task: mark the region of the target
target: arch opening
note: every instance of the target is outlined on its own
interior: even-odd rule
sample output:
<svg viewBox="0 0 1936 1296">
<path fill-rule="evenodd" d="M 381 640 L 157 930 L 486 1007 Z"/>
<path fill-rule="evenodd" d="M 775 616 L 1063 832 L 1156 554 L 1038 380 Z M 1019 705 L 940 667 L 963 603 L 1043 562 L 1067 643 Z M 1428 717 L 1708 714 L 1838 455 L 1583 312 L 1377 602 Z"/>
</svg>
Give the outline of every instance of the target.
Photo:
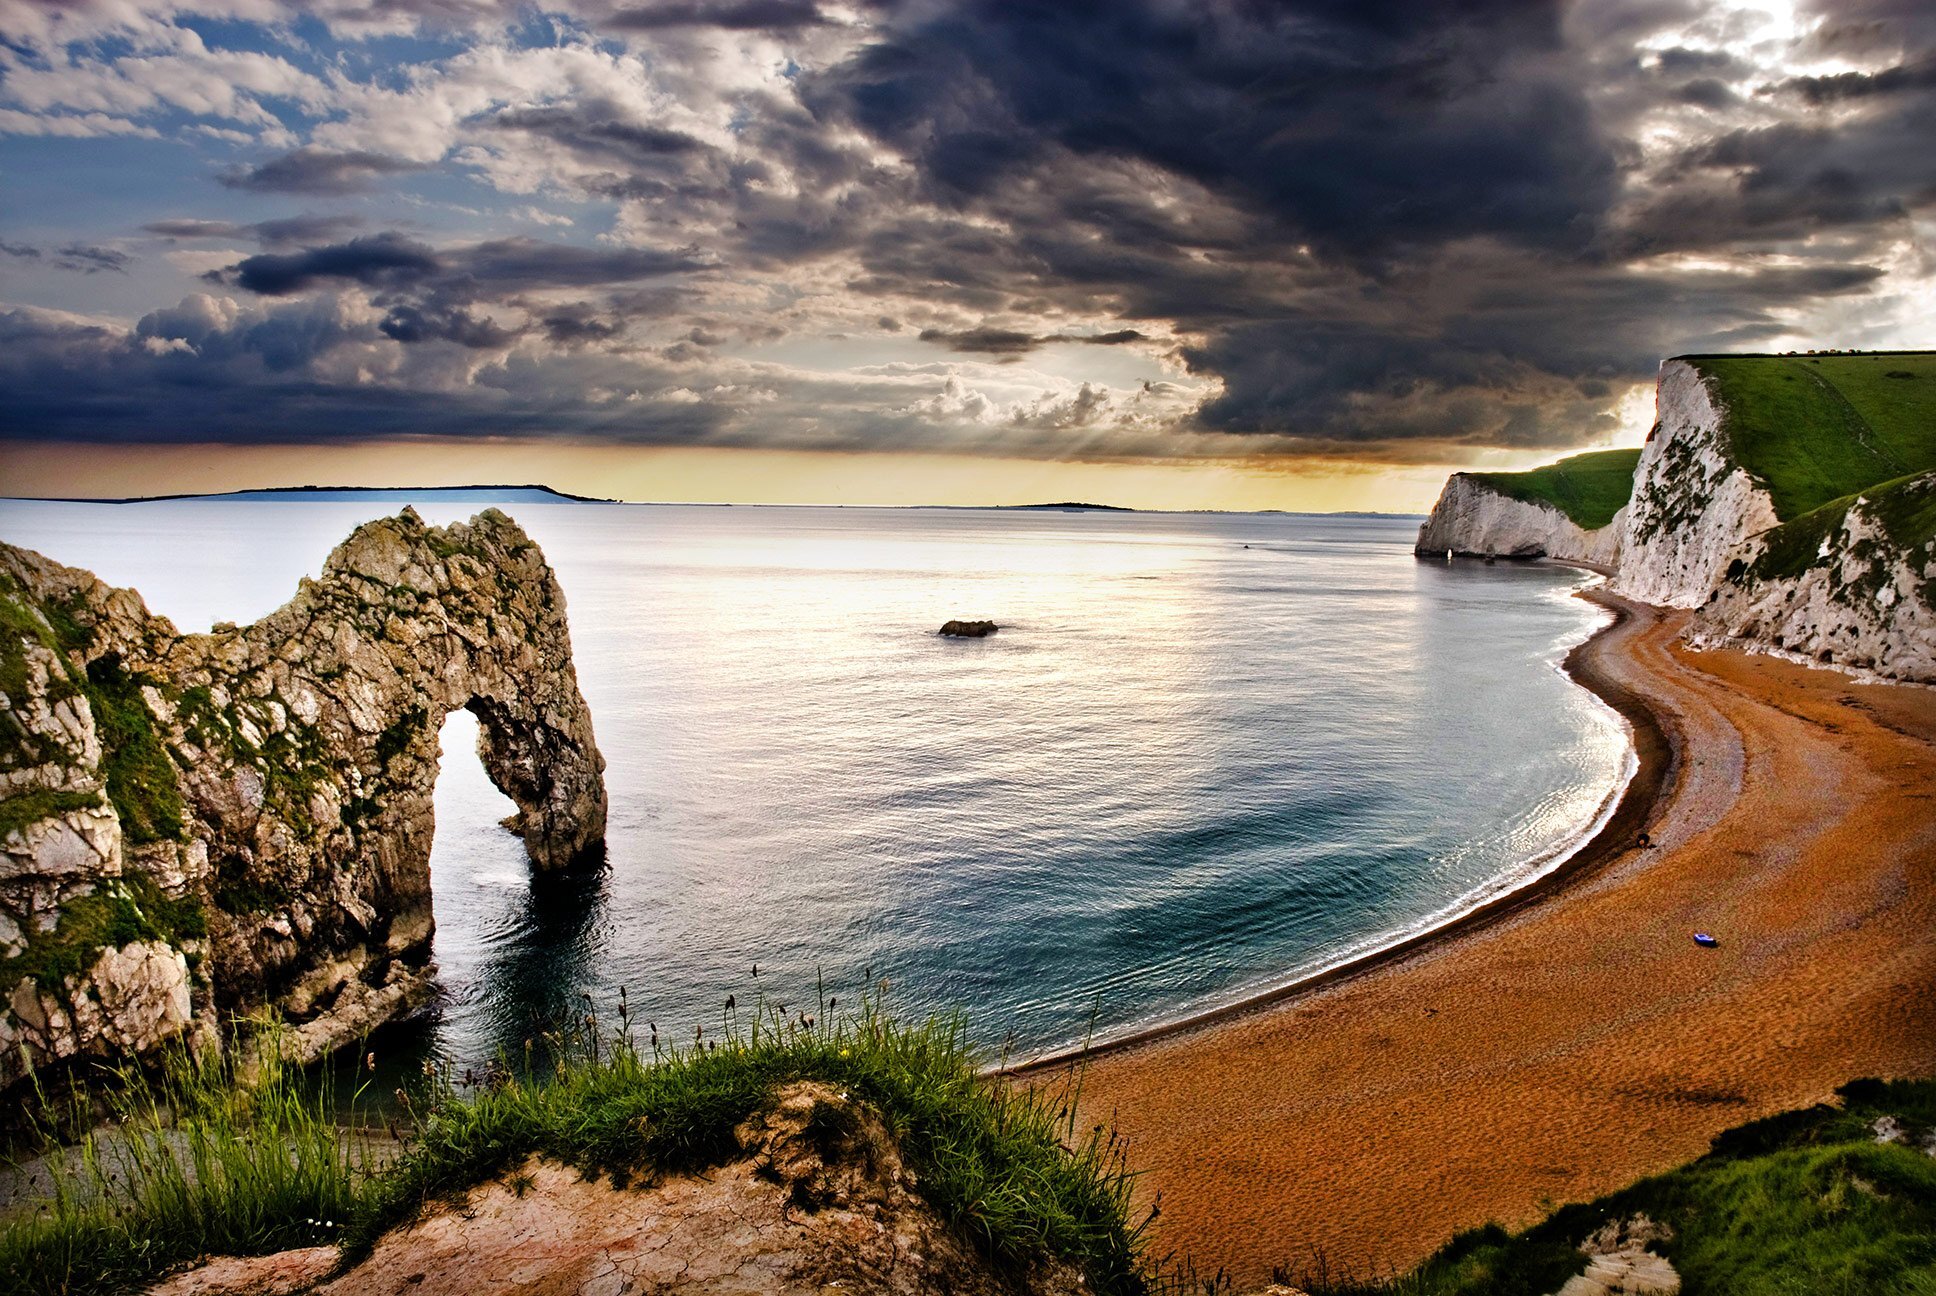
<svg viewBox="0 0 1936 1296">
<path fill-rule="evenodd" d="M 581 869 L 557 874 L 535 870 L 518 832 L 525 813 L 493 776 L 503 765 L 507 743 L 493 735 L 489 711 L 475 703 L 449 711 L 437 729 L 438 763 L 433 789 L 434 827 L 428 867 L 434 924 L 430 955 L 437 986 L 433 1049 L 468 1062 L 487 1062 L 501 1053 L 515 1054 L 524 1039 L 572 1017 L 575 997 L 589 973 L 599 887 L 581 882 Z M 570 903 L 558 903 L 560 889 L 571 892 Z"/>
</svg>

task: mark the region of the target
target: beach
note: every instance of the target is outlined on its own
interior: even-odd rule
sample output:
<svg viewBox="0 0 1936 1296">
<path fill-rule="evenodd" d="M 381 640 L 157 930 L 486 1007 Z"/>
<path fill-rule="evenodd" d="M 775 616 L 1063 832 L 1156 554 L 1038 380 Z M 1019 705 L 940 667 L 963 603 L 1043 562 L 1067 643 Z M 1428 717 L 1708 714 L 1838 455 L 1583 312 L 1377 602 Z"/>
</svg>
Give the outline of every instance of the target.
<svg viewBox="0 0 1936 1296">
<path fill-rule="evenodd" d="M 1574 652 L 1567 669 L 1632 722 L 1641 766 L 1614 818 L 1565 867 L 1502 902 L 1403 947 L 1303 986 L 1099 1051 L 1085 1061 L 1080 1102 L 1087 1120 L 1115 1122 L 1149 1203 L 1161 1202 L 1155 1247 L 1244 1283 L 1320 1267 L 1364 1276 L 1405 1269 L 1461 1230 L 1491 1221 L 1523 1227 L 1562 1202 L 1591 1198 L 1700 1155 L 1717 1132 L 1760 1116 L 1823 1100 L 1850 1078 L 1936 1073 L 1936 690 L 1862 683 L 1843 674 L 1731 651 L 1690 652 L 1676 641 L 1687 617 L 1591 591 L 1617 620 Z M 1712 932 L 1719 947 L 1697 946 L 1695 931 Z M 1064 1066 L 1029 1069 L 1040 1081 Z"/>
</svg>

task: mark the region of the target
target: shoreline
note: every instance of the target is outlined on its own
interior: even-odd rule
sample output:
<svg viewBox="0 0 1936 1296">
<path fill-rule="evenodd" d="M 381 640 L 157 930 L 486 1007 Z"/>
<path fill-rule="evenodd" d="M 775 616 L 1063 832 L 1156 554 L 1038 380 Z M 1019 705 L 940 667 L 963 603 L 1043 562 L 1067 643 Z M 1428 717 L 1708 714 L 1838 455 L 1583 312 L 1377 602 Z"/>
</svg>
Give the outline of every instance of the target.
<svg viewBox="0 0 1936 1296">
<path fill-rule="evenodd" d="M 1563 876 L 1514 893 L 1480 920 L 1443 928 L 1377 960 L 1213 1018 L 1019 1071 L 1071 1077 L 1083 1121 L 1113 1124 L 1138 1175 L 1138 1202 L 1163 1208 L 1155 1246 L 1245 1286 L 1307 1271 L 1362 1278 L 1408 1270 L 1460 1231 L 1490 1223 L 1522 1229 L 1569 1201 L 1589 1200 L 1698 1157 L 1722 1129 L 1826 1100 L 1852 1078 L 1936 1076 L 1936 691 L 1856 684 L 1845 675 L 1725 650 L 1694 651 L 1678 641 L 1691 612 L 1629 605 L 1630 615 L 1586 643 L 1568 668 L 1647 734 L 1649 780 Z M 1717 934 L 1717 948 L 1696 945 L 1695 931 Z M 1645 827 L 1653 850 L 1627 837 Z"/>
<path fill-rule="evenodd" d="M 1633 846 L 1671 790 L 1671 779 L 1681 758 L 1675 731 L 1644 700 L 1616 680 L 1605 664 L 1606 641 L 1642 617 L 1658 618 L 1658 610 L 1607 591 L 1604 586 L 1586 586 L 1572 595 L 1610 612 L 1613 618 L 1570 649 L 1560 665 L 1564 674 L 1610 707 L 1626 723 L 1635 767 L 1622 786 L 1608 794 L 1615 800 L 1610 812 L 1603 803 L 1594 816 L 1599 826 L 1565 851 L 1560 862 L 1530 875 L 1522 882 L 1434 924 L 1279 985 L 1169 1021 L 1142 1027 L 1090 1044 L 1053 1051 L 1015 1063 L 990 1067 L 987 1074 L 1024 1079 L 1198 1032 L 1270 1010 L 1376 972 L 1439 945 L 1461 940 L 1530 906 L 1545 903 L 1604 868 Z M 1554 565 L 1573 567 L 1606 577 L 1607 571 L 1591 564 L 1554 560 Z"/>
</svg>

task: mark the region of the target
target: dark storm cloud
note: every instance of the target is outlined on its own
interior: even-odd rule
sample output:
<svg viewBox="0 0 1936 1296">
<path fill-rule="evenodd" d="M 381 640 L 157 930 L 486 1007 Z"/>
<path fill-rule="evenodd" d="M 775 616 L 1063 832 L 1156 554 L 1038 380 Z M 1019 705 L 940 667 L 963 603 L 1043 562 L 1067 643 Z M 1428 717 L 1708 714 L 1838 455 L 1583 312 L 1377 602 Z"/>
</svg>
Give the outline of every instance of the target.
<svg viewBox="0 0 1936 1296">
<path fill-rule="evenodd" d="M 341 151 L 305 146 L 251 167 L 236 167 L 218 176 L 219 182 L 228 188 L 253 191 L 326 195 L 354 194 L 370 189 L 375 178 L 424 170 L 422 164 L 377 152 L 362 150 Z"/>
<path fill-rule="evenodd" d="M 263 295 L 284 295 L 299 292 L 325 281 L 344 280 L 374 287 L 393 287 L 423 280 L 445 268 L 433 248 L 391 232 L 286 254 L 261 254 L 247 258 L 233 268 L 234 282 L 246 290 Z"/>
<path fill-rule="evenodd" d="M 1847 72 L 1828 75 L 1793 78 L 1779 87 L 1795 92 L 1812 104 L 1821 105 L 1936 88 L 1936 59 L 1929 59 L 1913 65 L 1900 65 L 1873 72 Z"/>
<path fill-rule="evenodd" d="M 950 421 L 1037 429 L 1019 451 L 1055 455 L 1106 446 L 1123 399 L 1073 401 L 1092 346 L 1130 346 L 1107 366 L 1182 364 L 1205 404 L 1174 397 L 1164 430 L 1139 429 L 1138 449 L 1191 451 L 1203 431 L 1270 447 L 1388 458 L 1440 454 L 1444 444 L 1554 447 L 1605 436 L 1609 409 L 1667 353 L 1763 344 L 1870 302 L 1900 315 L 1902 274 L 1936 195 L 1936 7 L 1923 0 L 1821 0 L 1790 37 L 1747 11 L 1703 0 L 1200 0 L 1078 0 L 1046 5 L 960 0 L 822 8 L 799 0 L 590 6 L 541 42 L 459 0 L 413 8 L 399 0 L 364 15 L 431 14 L 499 42 L 403 69 L 310 128 L 341 148 L 300 147 L 223 179 L 248 192 L 352 193 L 437 153 L 450 177 L 592 221 L 568 242 L 493 238 L 485 215 L 448 205 L 425 222 L 437 237 L 361 232 L 350 216 L 152 221 L 147 233 L 178 240 L 251 239 L 261 252 L 211 276 L 240 300 L 155 313 L 113 362 L 136 376 L 290 393 L 305 408 L 328 403 L 327 373 L 396 373 L 429 389 L 461 370 L 491 408 L 543 410 L 574 434 L 632 436 L 624 411 L 669 393 L 653 427 L 717 438 L 723 418 L 666 412 L 767 381 L 741 363 L 758 342 L 783 336 L 902 349 L 921 339 L 937 376 L 1055 373 L 1069 390 L 997 409 L 985 393 L 849 375 L 838 417 L 767 393 L 756 425 L 777 444 L 837 421 L 882 445 L 933 443 Z M 90 354 L 82 337 L 39 316 L 17 321 L 12 373 L 57 386 L 55 356 Z M 434 428 L 470 428 L 474 402 L 449 395 L 410 406 Z M 1817 58 L 1855 70 L 1799 76 Z"/>
<path fill-rule="evenodd" d="M 285 296 L 330 283 L 352 283 L 391 291 L 425 284 L 468 299 L 542 288 L 616 285 L 698 269 L 702 264 L 686 254 L 635 248 L 593 249 L 526 239 L 506 239 L 441 250 L 392 231 L 292 253 L 266 253 L 246 258 L 227 272 L 212 272 L 210 277 L 264 296 Z"/>
<path fill-rule="evenodd" d="M 816 4 L 803 0 L 728 0 L 722 3 L 696 3 L 673 0 L 621 9 L 600 21 L 599 27 L 612 31 L 651 32 L 675 28 L 710 27 L 732 30 L 766 30 L 779 31 L 824 25 L 829 21 Z"/>
<path fill-rule="evenodd" d="M 1615 160 L 1560 49 L 1557 4 L 1510 0 L 1471 4 L 1168 5 L 1103 2 L 1018 6 L 991 2 L 958 6 L 867 49 L 810 86 L 810 104 L 852 122 L 917 158 L 930 189 L 946 201 L 969 203 L 1058 153 L 1133 158 L 1231 197 L 1283 230 L 1352 255 L 1378 255 L 1399 246 L 1482 233 L 1540 247 L 1580 246 L 1614 194 Z"/>
<path fill-rule="evenodd" d="M 727 412 L 715 406 L 647 401 L 626 409 L 623 419 L 585 406 L 583 395 L 591 373 L 567 364 L 541 373 L 520 373 L 507 364 L 487 369 L 481 381 L 466 387 L 408 379 L 348 385 L 317 377 L 312 362 L 346 348 L 401 345 L 387 335 L 388 319 L 374 325 L 343 312 L 335 301 L 298 298 L 235 316 L 208 298 L 189 298 L 178 306 L 149 313 L 131 333 L 29 310 L 0 310 L 0 399 L 8 410 L 3 436 L 101 441 L 349 442 L 432 436 L 460 426 L 472 435 L 579 437 L 649 444 L 686 444 L 712 435 Z M 406 357 L 428 349 L 403 345 Z"/>
<path fill-rule="evenodd" d="M 958 352 L 974 352 L 999 355 L 1020 355 L 1033 350 L 1041 344 L 1040 339 L 1031 333 L 991 328 L 977 328 L 952 332 L 935 329 L 923 329 L 918 336 L 921 341 L 938 343 Z"/>
<path fill-rule="evenodd" d="M 1647 36 L 1707 17 L 1701 5 L 1593 5 L 1574 20 L 1603 34 L 1604 46 L 1568 46 L 1554 4 L 1506 4 L 1056 5 L 961 4 L 929 10 L 805 85 L 804 98 L 824 118 L 850 123 L 915 160 L 920 193 L 976 221 L 881 221 L 859 237 L 857 291 L 946 302 L 968 316 L 1015 318 L 1042 307 L 1162 321 L 1199 339 L 1182 352 L 1193 373 L 1223 383 L 1200 417 L 1207 428 L 1355 442 L 1503 435 L 1558 443 L 1607 431 L 1580 411 L 1615 379 L 1642 379 L 1662 355 L 1696 346 L 1746 345 L 1784 332 L 1783 308 L 1868 291 L 1904 214 L 1936 194 L 1936 120 L 1919 74 L 1882 74 L 1881 84 L 1776 90 L 1800 108 L 1773 126 L 1743 102 L 1762 74 L 1729 51 L 1670 45 L 1642 62 L 1631 51 Z M 1793 273 L 1688 277 L 1634 263 L 1666 251 L 1758 252 L 1834 229 L 1841 245 L 1801 253 L 1821 263 Z M 1681 104 L 1705 127 L 1659 171 L 1646 170 L 1625 134 L 1645 111 Z M 1013 358 L 1046 340 L 1026 328 L 930 325 L 920 336 L 952 350 Z M 1859 120 L 1816 120 L 1813 102 L 1833 93 L 1889 105 Z"/>
<path fill-rule="evenodd" d="M 430 310 L 410 305 L 394 306 L 378 327 L 385 336 L 402 343 L 418 343 L 435 340 L 449 341 L 470 349 L 491 349 L 504 347 L 515 341 L 524 331 L 506 327 L 461 308 Z"/>
<path fill-rule="evenodd" d="M 1832 124 L 1811 119 L 1729 130 L 1686 149 L 1656 181 L 1652 192 L 1618 236 L 1633 250 L 1724 248 L 1754 240 L 1799 240 L 1825 231 L 1860 239 L 1881 249 L 1912 211 L 1936 202 L 1936 153 L 1928 142 L 1936 136 L 1936 93 L 1906 87 L 1867 100 L 1872 111 Z"/>
<path fill-rule="evenodd" d="M 571 347 L 610 341 L 624 333 L 624 321 L 614 315 L 602 314 L 588 306 L 578 305 L 554 309 L 539 316 L 538 323 L 547 339 L 556 346 Z"/>
<path fill-rule="evenodd" d="M 1147 335 L 1135 329 L 1122 329 L 1100 334 L 1087 335 L 1055 334 L 1041 335 L 998 328 L 981 327 L 954 331 L 929 328 L 918 333 L 919 340 L 939 344 L 955 352 L 1018 356 L 1052 343 L 1073 342 L 1094 345 L 1118 345 L 1147 340 Z M 883 321 L 883 328 L 893 322 Z"/>
<path fill-rule="evenodd" d="M 266 220 L 249 224 L 204 219 L 182 218 L 150 222 L 140 227 L 146 232 L 170 238 L 185 239 L 231 239 L 246 238 L 267 245 L 283 245 L 309 243 L 327 239 L 363 225 L 363 218 L 346 214 L 299 215 L 299 216 Z"/>
</svg>

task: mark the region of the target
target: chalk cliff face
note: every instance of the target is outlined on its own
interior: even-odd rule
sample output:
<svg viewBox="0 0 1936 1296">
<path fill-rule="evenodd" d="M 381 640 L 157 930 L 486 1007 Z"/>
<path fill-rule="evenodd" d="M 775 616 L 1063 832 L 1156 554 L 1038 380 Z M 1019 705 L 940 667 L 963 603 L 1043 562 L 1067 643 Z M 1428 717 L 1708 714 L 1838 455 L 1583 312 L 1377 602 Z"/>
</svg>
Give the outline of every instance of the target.
<svg viewBox="0 0 1936 1296">
<path fill-rule="evenodd" d="M 1613 590 L 1644 602 L 1699 610 L 1689 629 L 1690 641 L 1775 652 L 1899 680 L 1936 681 L 1936 545 L 1912 519 L 1927 515 L 1936 496 L 1936 472 L 1894 482 L 1849 503 L 1782 523 L 1766 485 L 1741 463 L 1731 439 L 1730 414 L 1695 361 L 1671 359 L 1660 367 L 1657 423 L 1641 454 L 1630 501 L 1606 528 L 1584 532 L 1556 509 L 1511 498 L 1462 473 L 1451 477 L 1417 541 L 1420 557 L 1454 554 L 1580 559 L 1614 569 Z"/>
<path fill-rule="evenodd" d="M 0 980 L 10 1000 L 0 1023 L 0 1085 L 70 1056 L 123 1057 L 190 1030 L 213 1036 L 218 1022 L 272 1007 L 293 1024 L 293 1051 L 313 1057 L 420 1002 L 429 988 L 430 854 L 439 728 L 447 712 L 464 706 L 481 719 L 480 755 L 491 778 L 519 807 L 519 827 L 534 868 L 553 869 L 600 850 L 607 814 L 602 765 L 572 662 L 563 595 L 543 556 L 513 521 L 493 509 L 452 528 L 430 528 L 408 511 L 358 528 L 284 607 L 249 627 L 182 636 L 133 594 L 29 552 L 0 545 Z"/>
<path fill-rule="evenodd" d="M 1662 365 L 1658 387 L 1656 427 L 1642 453 L 1627 518 L 1621 563 L 1613 589 L 1641 601 L 1676 607 L 1697 607 L 1706 603 L 1733 561 L 1752 554 L 1754 536 L 1776 525 L 1779 520 L 1769 495 L 1734 458 L 1725 431 L 1726 416 L 1698 371 L 1686 361 L 1668 360 Z"/>
<path fill-rule="evenodd" d="M 1583 529 L 1558 509 L 1504 495 L 1465 473 L 1452 475 L 1419 534 L 1416 550 L 1421 556 L 1454 555 L 1566 559 L 1610 567 L 1619 561 L 1625 509 L 1607 526 L 1593 530 Z"/>
<path fill-rule="evenodd" d="M 1936 509 L 1936 473 L 1925 473 L 1853 502 L 1839 517 L 1802 519 L 1752 539 L 1755 557 L 1732 562 L 1689 631 L 1696 644 L 1747 647 L 1897 679 L 1936 684 L 1936 541 L 1912 547 L 1893 535 L 1885 517 L 1891 512 Z M 1783 554 L 1800 546 L 1802 562 Z"/>
</svg>

